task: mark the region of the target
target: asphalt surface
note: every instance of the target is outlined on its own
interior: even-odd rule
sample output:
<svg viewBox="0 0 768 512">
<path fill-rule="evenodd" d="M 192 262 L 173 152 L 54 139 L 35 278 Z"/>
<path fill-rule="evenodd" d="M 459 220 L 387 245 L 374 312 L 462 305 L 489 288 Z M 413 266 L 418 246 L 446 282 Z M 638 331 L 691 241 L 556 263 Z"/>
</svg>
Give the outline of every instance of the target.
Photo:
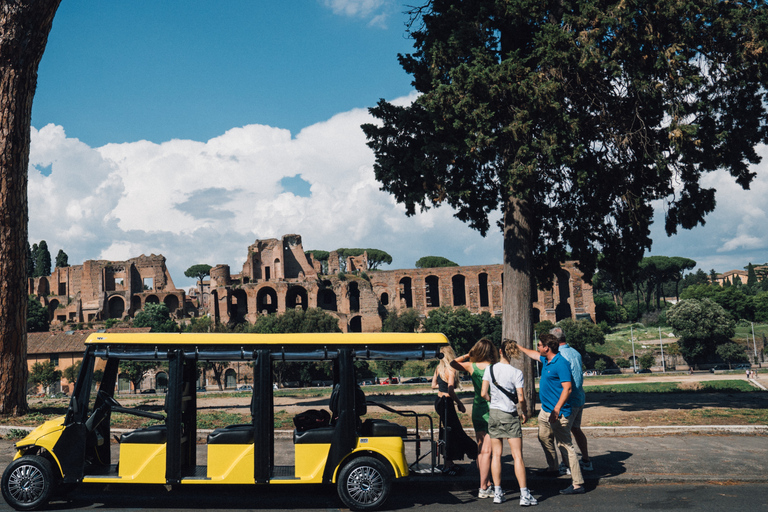
<svg viewBox="0 0 768 512">
<path fill-rule="evenodd" d="M 650 427 L 629 429 L 611 428 L 583 428 L 589 440 L 589 450 L 595 471 L 583 473 L 587 486 L 605 485 L 697 483 L 765 483 L 768 479 L 768 425 L 755 426 Z M 523 449 L 530 487 L 538 489 L 558 489 L 570 486 L 570 476 L 555 478 L 538 476 L 535 470 L 546 468 L 546 463 L 534 429 L 524 429 Z M 456 461 L 464 469 L 463 474 L 454 477 L 428 474 L 414 475 L 402 484 L 432 482 L 456 488 L 472 489 L 478 487 L 479 475 L 475 462 L 469 461 Z M 285 434 L 275 440 L 276 465 L 293 465 L 294 450 L 291 438 Z M 13 441 L 0 439 L 0 472 L 14 457 Z M 505 485 L 514 488 L 514 474 L 511 457 L 507 449 L 503 458 Z M 198 444 L 198 465 L 204 465 L 206 445 Z M 415 460 L 415 443 L 408 443 L 406 447 L 409 463 Z M 113 452 L 113 462 L 117 461 L 116 445 Z M 429 463 L 431 457 L 427 454 L 423 461 Z M 425 444 L 422 449 L 423 456 L 428 448 Z M 0 435 L 5 433 L 0 426 Z"/>
</svg>

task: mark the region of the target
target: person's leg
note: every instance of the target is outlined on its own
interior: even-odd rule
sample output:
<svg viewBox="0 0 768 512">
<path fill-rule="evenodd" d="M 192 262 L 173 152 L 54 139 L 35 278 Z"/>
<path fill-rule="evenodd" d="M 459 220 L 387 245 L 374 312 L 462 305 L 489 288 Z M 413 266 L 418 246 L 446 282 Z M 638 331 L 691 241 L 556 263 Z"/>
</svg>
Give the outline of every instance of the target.
<svg viewBox="0 0 768 512">
<path fill-rule="evenodd" d="M 590 462 L 587 439 L 581 427 L 583 407 L 573 408 L 571 420 L 571 434 L 578 447 L 581 454 L 581 459 L 586 465 Z"/>
<path fill-rule="evenodd" d="M 549 413 L 547 413 L 542 409 L 539 414 L 538 419 L 538 438 L 544 452 L 549 471 L 557 471 L 557 457 L 555 449 L 555 444 L 553 438 L 553 428 L 549 422 Z"/>
<path fill-rule="evenodd" d="M 561 417 L 559 421 L 550 425 L 558 444 L 567 454 L 574 488 L 577 489 L 584 483 L 577 455 L 574 448 L 570 431 L 570 423 L 569 418 Z"/>
<path fill-rule="evenodd" d="M 501 487 L 502 465 L 501 459 L 503 451 L 503 444 L 501 439 L 490 439 L 489 437 L 492 450 L 491 467 L 491 471 L 494 487 Z"/>
<path fill-rule="evenodd" d="M 515 474 L 519 485 L 522 488 L 527 488 L 527 482 L 526 471 L 522 451 L 522 438 L 509 438 L 508 441 L 513 457 Z"/>
<path fill-rule="evenodd" d="M 476 436 L 478 447 L 478 451 L 477 464 L 480 475 L 480 489 L 487 489 L 491 484 L 491 478 L 490 474 L 492 455 L 492 445 L 491 440 L 487 433 L 483 431 L 476 431 Z"/>
</svg>

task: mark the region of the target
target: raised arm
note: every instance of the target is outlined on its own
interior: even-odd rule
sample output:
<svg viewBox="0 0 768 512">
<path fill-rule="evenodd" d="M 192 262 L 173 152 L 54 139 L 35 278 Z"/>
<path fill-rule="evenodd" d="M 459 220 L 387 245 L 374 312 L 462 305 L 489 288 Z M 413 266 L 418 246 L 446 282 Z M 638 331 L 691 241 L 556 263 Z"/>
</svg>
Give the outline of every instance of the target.
<svg viewBox="0 0 768 512">
<path fill-rule="evenodd" d="M 458 371 L 464 371 L 468 373 L 472 373 L 472 369 L 469 354 L 464 354 L 464 355 L 457 357 L 450 363 L 451 367 Z"/>
<path fill-rule="evenodd" d="M 541 357 L 541 354 L 536 350 L 526 348 L 522 346 L 518 343 L 518 347 L 520 351 L 530 358 L 536 361 L 540 361 Z"/>
</svg>

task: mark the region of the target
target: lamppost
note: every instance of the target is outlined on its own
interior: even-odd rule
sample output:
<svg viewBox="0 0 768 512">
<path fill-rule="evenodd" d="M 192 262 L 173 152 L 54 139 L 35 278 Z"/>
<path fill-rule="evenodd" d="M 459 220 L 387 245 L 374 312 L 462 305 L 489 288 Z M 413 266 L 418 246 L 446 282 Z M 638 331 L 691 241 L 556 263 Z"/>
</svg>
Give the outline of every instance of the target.
<svg viewBox="0 0 768 512">
<path fill-rule="evenodd" d="M 667 371 L 666 370 L 665 367 L 665 362 L 663 348 L 662 337 L 661 333 L 661 329 L 659 326 L 659 337 L 660 341 L 661 355 L 663 372 Z"/>
<path fill-rule="evenodd" d="M 633 326 L 631 326 L 631 339 L 633 355 L 633 369 L 636 374 L 637 372 L 637 364 L 635 352 L 634 337 L 633 330 Z"/>
</svg>

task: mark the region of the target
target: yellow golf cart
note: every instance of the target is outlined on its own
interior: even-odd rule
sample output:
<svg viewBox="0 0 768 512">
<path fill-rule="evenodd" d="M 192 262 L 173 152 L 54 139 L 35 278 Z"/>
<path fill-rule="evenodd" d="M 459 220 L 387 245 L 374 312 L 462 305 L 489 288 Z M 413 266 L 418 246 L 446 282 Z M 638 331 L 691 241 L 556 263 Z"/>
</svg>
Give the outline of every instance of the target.
<svg viewBox="0 0 768 512">
<path fill-rule="evenodd" d="M 217 484 L 336 484 L 338 494 L 346 506 L 358 510 L 378 509 L 389 496 L 392 480 L 410 475 L 404 447 L 408 435 L 404 426 L 382 420 L 364 419 L 365 401 L 355 379 L 354 361 L 427 359 L 439 357 L 439 349 L 449 341 L 441 334 L 205 334 L 154 334 L 94 333 L 87 340 L 82 367 L 66 415 L 46 422 L 16 443 L 17 455 L 2 475 L 2 493 L 7 503 L 19 511 L 43 508 L 57 489 L 68 489 L 79 484 L 158 484 L 175 486 Z M 328 361 L 333 367 L 334 386 L 330 401 L 330 424 L 294 432 L 295 465 L 277 466 L 274 457 L 273 361 Z M 219 428 L 207 435 L 207 464 L 197 465 L 197 361 L 251 362 L 253 389 L 249 423 Z M 168 386 L 163 413 L 123 407 L 115 398 L 121 361 L 149 361 L 168 364 Z M 112 412 L 144 416 L 155 423 L 117 436 L 109 427 Z M 98 391 L 92 394 L 94 368 L 104 369 Z M 117 463 L 113 463 L 113 437 L 119 441 Z"/>
</svg>

